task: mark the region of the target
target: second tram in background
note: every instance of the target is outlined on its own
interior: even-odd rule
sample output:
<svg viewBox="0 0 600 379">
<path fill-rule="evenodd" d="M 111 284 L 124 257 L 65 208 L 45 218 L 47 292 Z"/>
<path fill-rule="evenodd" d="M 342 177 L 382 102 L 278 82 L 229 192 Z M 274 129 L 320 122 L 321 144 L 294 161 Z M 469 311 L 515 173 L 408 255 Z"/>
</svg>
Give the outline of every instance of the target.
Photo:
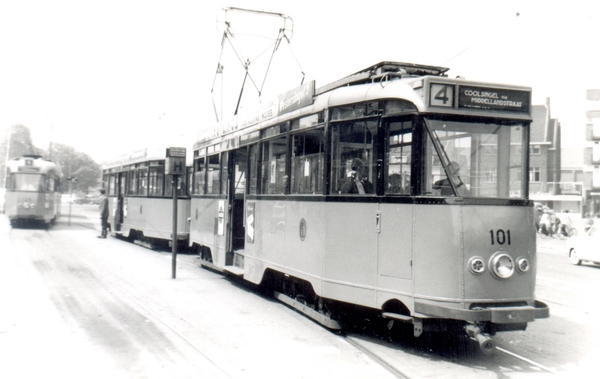
<svg viewBox="0 0 600 379">
<path fill-rule="evenodd" d="M 445 75 L 447 68 L 392 62 L 382 62 L 316 90 L 313 81 L 283 95 L 257 112 L 238 116 L 202 133 L 194 146 L 193 179 L 190 214 L 190 245 L 198 250 L 204 265 L 240 276 L 244 280 L 272 288 L 277 297 L 330 328 L 341 328 L 349 307 L 377 310 L 384 318 L 413 325 L 415 337 L 431 330 L 460 330 L 478 341 L 484 352 L 494 349 L 490 336 L 500 331 L 524 330 L 534 319 L 549 317 L 548 306 L 535 299 L 536 261 L 536 239 L 528 191 L 531 88 L 451 79 Z"/>
<path fill-rule="evenodd" d="M 165 149 L 155 148 L 147 148 L 120 156 L 104 163 L 103 168 L 103 181 L 109 201 L 109 217 L 110 233 L 114 236 L 121 236 L 139 244 L 150 247 L 171 242 L 173 231 L 173 175 L 165 175 Z M 187 246 L 189 235 L 189 223 L 190 201 L 188 187 L 189 180 L 187 174 L 179 176 L 176 187 L 178 203 L 177 210 L 177 240 L 180 245 Z"/>
<path fill-rule="evenodd" d="M 23 157 L 12 159 L 7 162 L 7 178 L 4 211 L 13 226 L 21 222 L 43 222 L 47 226 L 54 222 L 61 214 L 61 188 L 62 172 L 59 165 L 38 155 L 24 155 Z"/>
</svg>

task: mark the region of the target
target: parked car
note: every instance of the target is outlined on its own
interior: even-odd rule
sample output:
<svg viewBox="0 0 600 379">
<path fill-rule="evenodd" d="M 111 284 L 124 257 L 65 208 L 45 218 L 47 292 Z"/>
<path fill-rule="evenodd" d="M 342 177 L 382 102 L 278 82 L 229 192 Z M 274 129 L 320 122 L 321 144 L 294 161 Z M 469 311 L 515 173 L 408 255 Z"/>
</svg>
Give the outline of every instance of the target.
<svg viewBox="0 0 600 379">
<path fill-rule="evenodd" d="M 584 261 L 588 261 L 593 263 L 600 264 L 600 225 L 594 224 L 583 234 L 571 237 L 568 241 L 568 251 L 567 253 L 571 263 L 575 265 L 579 265 Z"/>
</svg>

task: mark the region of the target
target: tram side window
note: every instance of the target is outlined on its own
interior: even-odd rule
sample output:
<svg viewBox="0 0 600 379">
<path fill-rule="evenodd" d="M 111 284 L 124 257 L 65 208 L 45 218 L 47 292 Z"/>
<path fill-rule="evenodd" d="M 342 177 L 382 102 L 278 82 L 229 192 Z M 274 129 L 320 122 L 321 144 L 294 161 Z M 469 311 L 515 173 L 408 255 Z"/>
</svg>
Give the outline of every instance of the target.
<svg viewBox="0 0 600 379">
<path fill-rule="evenodd" d="M 55 178 L 53 175 L 49 175 L 47 179 L 47 191 L 50 192 L 54 192 L 55 190 Z"/>
<path fill-rule="evenodd" d="M 220 194 L 220 161 L 218 153 L 208 157 L 207 183 L 207 194 Z"/>
<path fill-rule="evenodd" d="M 139 170 L 139 192 L 138 194 L 143 196 L 147 196 L 148 192 L 148 170 L 144 168 Z"/>
<path fill-rule="evenodd" d="M 259 156 L 259 144 L 254 144 L 249 147 L 249 190 L 248 194 L 258 194 L 258 178 Z"/>
<path fill-rule="evenodd" d="M 221 194 L 227 195 L 229 190 L 228 185 L 228 154 L 227 152 L 223 152 L 221 156 L 221 181 L 220 179 L 221 186 Z"/>
<path fill-rule="evenodd" d="M 205 157 L 200 157 L 195 160 L 194 165 L 195 169 L 194 174 L 194 186 L 195 194 L 205 194 Z"/>
<path fill-rule="evenodd" d="M 186 176 L 184 175 L 178 175 L 177 188 L 177 197 L 187 196 L 186 189 L 187 189 Z M 173 175 L 166 175 L 165 186 L 165 197 L 172 197 L 173 195 L 172 189 L 173 185 Z"/>
<path fill-rule="evenodd" d="M 116 195 L 116 187 L 115 183 L 116 177 L 114 174 L 112 174 L 108 176 L 108 195 Z"/>
<path fill-rule="evenodd" d="M 128 172 L 127 182 L 128 180 L 128 185 L 127 187 L 128 191 L 128 195 L 136 195 L 138 192 L 138 183 L 137 170 L 133 169 Z"/>
<path fill-rule="evenodd" d="M 285 165 L 286 165 L 287 145 L 287 138 L 284 136 L 264 142 L 262 146 L 261 185 L 260 189 L 262 194 L 284 194 L 287 184 L 287 179 Z"/>
<path fill-rule="evenodd" d="M 336 193 L 358 195 L 371 195 L 375 193 L 376 164 L 375 155 L 375 148 L 377 125 L 377 121 L 356 121 L 336 124 L 332 126 L 332 142 L 331 193 Z"/>
<path fill-rule="evenodd" d="M 248 152 L 246 148 L 241 148 L 236 151 L 235 154 L 234 181 L 234 194 L 245 194 L 246 182 L 246 178 L 248 170 Z"/>
<path fill-rule="evenodd" d="M 409 120 L 400 122 L 393 122 L 388 125 L 389 134 L 386 153 L 387 167 L 386 174 L 384 178 L 385 182 L 384 188 L 386 194 L 397 194 L 406 195 L 410 194 L 411 174 L 412 130 L 412 122 Z"/>
<path fill-rule="evenodd" d="M 323 180 L 324 144 L 324 134 L 323 129 L 319 129 L 293 135 L 292 167 L 291 190 L 291 194 L 320 194 L 323 190 Z"/>
<path fill-rule="evenodd" d="M 186 175 L 187 187 L 187 194 L 189 195 L 193 194 L 193 170 L 188 166 L 186 169 Z"/>
<path fill-rule="evenodd" d="M 164 171 L 164 167 L 150 167 L 148 176 L 149 196 L 162 196 L 163 194 Z"/>
</svg>

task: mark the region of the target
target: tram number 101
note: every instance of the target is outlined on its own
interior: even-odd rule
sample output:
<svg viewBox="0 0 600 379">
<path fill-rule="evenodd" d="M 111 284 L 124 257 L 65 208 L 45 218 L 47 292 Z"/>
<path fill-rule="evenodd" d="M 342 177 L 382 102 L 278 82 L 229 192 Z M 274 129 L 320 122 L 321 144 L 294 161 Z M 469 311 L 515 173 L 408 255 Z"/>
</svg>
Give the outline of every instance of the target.
<svg viewBox="0 0 600 379">
<path fill-rule="evenodd" d="M 495 231 L 493 229 L 489 231 L 490 233 L 491 243 L 492 245 L 499 244 L 497 245 L 502 245 L 506 244 L 511 245 L 511 235 L 510 230 L 507 230 L 499 229 Z"/>
</svg>

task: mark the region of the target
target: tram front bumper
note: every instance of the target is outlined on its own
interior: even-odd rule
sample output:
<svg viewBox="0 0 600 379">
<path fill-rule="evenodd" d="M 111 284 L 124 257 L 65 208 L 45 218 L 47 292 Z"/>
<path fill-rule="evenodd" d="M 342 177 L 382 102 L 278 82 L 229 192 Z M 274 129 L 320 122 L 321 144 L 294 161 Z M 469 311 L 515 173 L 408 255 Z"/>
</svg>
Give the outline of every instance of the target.
<svg viewBox="0 0 600 379">
<path fill-rule="evenodd" d="M 475 322 L 490 322 L 498 324 L 513 324 L 531 322 L 539 318 L 549 318 L 549 309 L 547 305 L 540 301 L 536 300 L 533 306 L 509 306 L 505 307 L 491 306 L 488 308 L 469 309 L 469 310 L 446 307 L 441 305 L 428 303 L 415 302 L 415 312 L 421 315 L 428 317 L 447 318 Z"/>
</svg>

